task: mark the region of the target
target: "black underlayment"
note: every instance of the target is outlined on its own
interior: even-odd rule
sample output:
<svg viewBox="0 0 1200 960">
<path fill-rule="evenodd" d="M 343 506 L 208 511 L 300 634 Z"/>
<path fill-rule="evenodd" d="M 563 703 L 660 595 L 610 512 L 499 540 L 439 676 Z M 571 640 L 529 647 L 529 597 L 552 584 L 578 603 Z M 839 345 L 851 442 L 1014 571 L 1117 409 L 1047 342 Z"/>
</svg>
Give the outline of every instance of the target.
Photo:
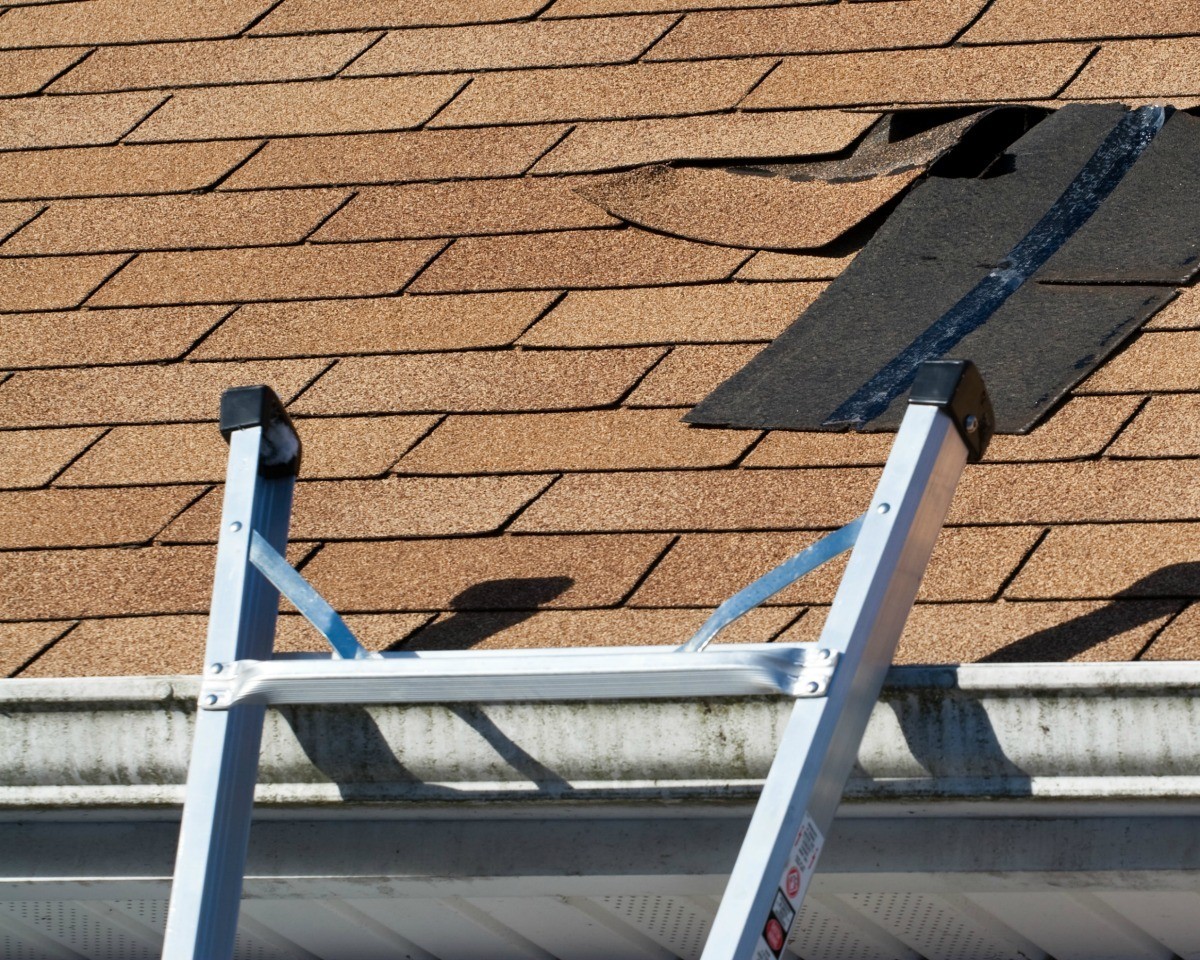
<svg viewBox="0 0 1200 960">
<path fill-rule="evenodd" d="M 1200 268 L 1200 119 L 1162 107 L 1127 108 L 1116 105 L 1069 105 L 1049 115 L 971 177 L 930 175 L 913 189 L 838 279 L 771 345 L 695 407 L 685 419 L 693 424 L 802 430 L 891 429 L 898 424 L 913 375 L 922 361 L 944 357 L 974 360 L 986 379 L 1001 433 L 1025 433 L 1072 388 L 1116 350 Z"/>
</svg>

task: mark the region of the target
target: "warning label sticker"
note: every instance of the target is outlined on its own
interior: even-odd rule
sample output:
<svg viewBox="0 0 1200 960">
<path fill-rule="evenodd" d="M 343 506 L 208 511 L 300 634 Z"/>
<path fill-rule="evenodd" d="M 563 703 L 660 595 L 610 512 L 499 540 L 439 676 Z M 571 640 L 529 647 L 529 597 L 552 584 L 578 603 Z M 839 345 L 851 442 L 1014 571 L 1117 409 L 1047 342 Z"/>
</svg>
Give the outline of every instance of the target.
<svg viewBox="0 0 1200 960">
<path fill-rule="evenodd" d="M 823 843 L 823 837 L 810 817 L 806 814 L 794 842 L 754 956 L 754 960 L 776 960 L 781 954 L 796 917 L 797 911 L 812 878 Z"/>
</svg>

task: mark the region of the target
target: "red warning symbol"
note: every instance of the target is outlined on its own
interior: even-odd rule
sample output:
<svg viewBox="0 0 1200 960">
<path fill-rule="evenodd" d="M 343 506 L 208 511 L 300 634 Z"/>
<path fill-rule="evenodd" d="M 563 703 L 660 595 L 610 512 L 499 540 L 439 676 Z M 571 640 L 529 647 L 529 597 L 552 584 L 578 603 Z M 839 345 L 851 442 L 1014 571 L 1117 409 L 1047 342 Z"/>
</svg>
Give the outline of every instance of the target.
<svg viewBox="0 0 1200 960">
<path fill-rule="evenodd" d="M 801 881 L 800 873 L 797 868 L 793 867 L 787 873 L 785 882 L 786 892 L 789 898 L 794 900 L 800 891 Z"/>
<path fill-rule="evenodd" d="M 769 919 L 764 932 L 764 936 L 771 950 L 778 956 L 783 947 L 785 936 L 785 932 L 778 920 L 773 917 Z"/>
</svg>

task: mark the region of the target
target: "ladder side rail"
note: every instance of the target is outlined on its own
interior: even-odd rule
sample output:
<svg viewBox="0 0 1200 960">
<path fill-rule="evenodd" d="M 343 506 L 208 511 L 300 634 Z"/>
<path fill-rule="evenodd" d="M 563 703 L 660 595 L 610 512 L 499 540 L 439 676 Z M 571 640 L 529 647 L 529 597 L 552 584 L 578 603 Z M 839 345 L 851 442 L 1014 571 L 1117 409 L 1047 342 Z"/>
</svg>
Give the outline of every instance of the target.
<svg viewBox="0 0 1200 960">
<path fill-rule="evenodd" d="M 965 463 L 981 455 L 981 444 L 969 450 L 965 431 L 984 433 L 981 421 L 991 421 L 985 394 L 979 414 L 968 417 L 946 405 L 910 403 L 854 548 L 818 645 L 841 655 L 825 697 L 798 700 L 786 726 L 700 960 L 774 960 L 787 952 L 786 941 L 794 933 L 802 903 L 866 728 Z M 973 367 L 963 369 L 979 381 Z"/>
<path fill-rule="evenodd" d="M 197 710 L 182 819 L 162 955 L 165 960 L 227 960 L 233 956 L 265 710 L 261 705 L 247 704 L 225 712 Z M 262 387 L 227 391 L 222 398 L 222 432 L 227 434 L 230 448 L 205 656 L 205 669 L 237 659 L 269 659 L 273 649 L 279 592 L 250 562 L 251 537 L 256 532 L 281 552 L 286 547 L 295 475 L 299 465 L 298 440 L 274 393 Z M 257 423 L 238 424 L 227 430 L 227 397 L 238 393 L 245 402 L 248 393 L 261 412 Z"/>
</svg>

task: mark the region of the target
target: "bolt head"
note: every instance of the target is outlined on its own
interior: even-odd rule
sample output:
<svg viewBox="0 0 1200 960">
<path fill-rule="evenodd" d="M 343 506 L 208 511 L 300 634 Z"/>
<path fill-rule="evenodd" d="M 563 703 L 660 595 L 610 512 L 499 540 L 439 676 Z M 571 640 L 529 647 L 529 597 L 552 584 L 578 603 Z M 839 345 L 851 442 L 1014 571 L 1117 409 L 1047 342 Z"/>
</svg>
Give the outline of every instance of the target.
<svg viewBox="0 0 1200 960">
<path fill-rule="evenodd" d="M 974 415 L 968 415 L 964 421 L 964 428 L 968 434 L 972 434 L 976 432 L 978 428 L 978 418 Z"/>
<path fill-rule="evenodd" d="M 820 684 L 814 681 L 813 681 L 806 684 L 806 691 L 811 694 L 817 693 L 820 689 Z"/>
<path fill-rule="evenodd" d="M 230 523 L 229 528 L 230 531 L 236 533 L 242 529 L 242 523 L 239 521 L 234 521 Z"/>
<path fill-rule="evenodd" d="M 887 514 L 890 510 L 890 504 L 886 503 L 880 503 L 877 508 L 877 513 L 881 515 Z"/>
<path fill-rule="evenodd" d="M 214 663 L 209 666 L 209 672 L 212 674 L 219 674 L 222 672 L 224 665 L 221 663 Z"/>
<path fill-rule="evenodd" d="M 211 706 L 216 705 L 218 701 L 218 696 L 214 694 L 210 694 L 205 697 L 205 704 Z"/>
</svg>

